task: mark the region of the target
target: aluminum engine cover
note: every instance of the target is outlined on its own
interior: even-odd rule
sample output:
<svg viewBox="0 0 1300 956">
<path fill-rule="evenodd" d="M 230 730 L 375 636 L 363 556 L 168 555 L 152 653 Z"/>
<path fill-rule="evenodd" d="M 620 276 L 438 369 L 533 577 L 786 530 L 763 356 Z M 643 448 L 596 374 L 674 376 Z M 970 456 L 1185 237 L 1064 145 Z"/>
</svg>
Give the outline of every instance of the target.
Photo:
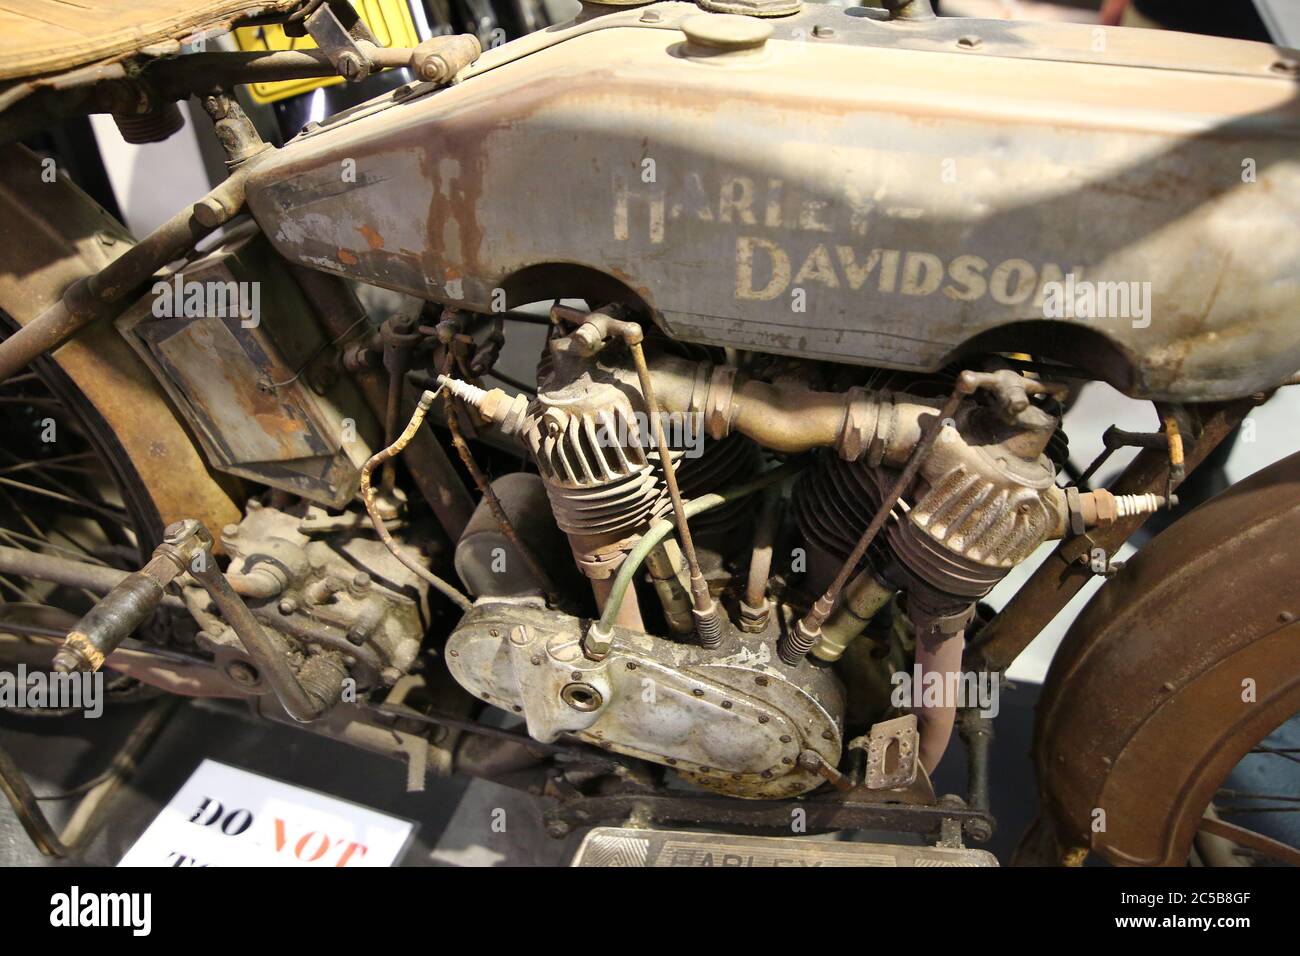
<svg viewBox="0 0 1300 956">
<path fill-rule="evenodd" d="M 686 779 L 717 792 L 745 798 L 773 798 L 799 795 L 824 783 L 822 777 L 799 766 L 799 753 L 812 749 L 833 767 L 838 763 L 842 745 L 843 687 L 830 670 L 807 661 L 795 669 L 784 666 L 765 642 L 744 642 L 712 652 L 615 627 L 611 653 L 599 663 L 584 657 L 581 645 L 585 622 L 560 612 L 516 603 L 479 604 L 467 614 L 447 642 L 447 665 L 457 681 L 474 695 L 504 709 L 524 714 L 530 736 L 547 743 L 566 733 L 609 750 L 671 766 Z"/>
</svg>

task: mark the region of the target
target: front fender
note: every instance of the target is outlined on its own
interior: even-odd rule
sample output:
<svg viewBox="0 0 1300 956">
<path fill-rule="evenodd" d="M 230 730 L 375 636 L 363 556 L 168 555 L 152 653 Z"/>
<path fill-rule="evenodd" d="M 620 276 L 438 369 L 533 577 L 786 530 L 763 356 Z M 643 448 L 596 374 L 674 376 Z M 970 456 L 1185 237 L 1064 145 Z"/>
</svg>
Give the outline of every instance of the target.
<svg viewBox="0 0 1300 956">
<path fill-rule="evenodd" d="M 1037 712 L 1034 755 L 1042 801 L 1037 847 L 1051 846 L 1058 860 L 1079 860 L 1085 848 L 1118 865 L 1184 865 L 1204 809 L 1228 773 L 1257 743 L 1300 709 L 1300 458 L 1299 453 L 1266 468 L 1193 511 L 1143 549 L 1103 587 L 1074 624 L 1052 662 Z"/>
</svg>

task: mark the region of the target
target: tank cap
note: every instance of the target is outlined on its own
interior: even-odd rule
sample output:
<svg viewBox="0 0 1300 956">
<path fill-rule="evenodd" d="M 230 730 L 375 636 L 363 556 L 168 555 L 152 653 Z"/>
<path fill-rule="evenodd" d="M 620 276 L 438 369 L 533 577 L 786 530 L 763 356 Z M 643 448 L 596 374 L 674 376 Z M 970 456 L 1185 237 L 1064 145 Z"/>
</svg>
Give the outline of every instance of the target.
<svg viewBox="0 0 1300 956">
<path fill-rule="evenodd" d="M 769 23 L 746 16 L 707 14 L 694 16 L 685 20 L 680 26 L 690 45 L 711 53 L 761 49 L 774 31 Z"/>
</svg>

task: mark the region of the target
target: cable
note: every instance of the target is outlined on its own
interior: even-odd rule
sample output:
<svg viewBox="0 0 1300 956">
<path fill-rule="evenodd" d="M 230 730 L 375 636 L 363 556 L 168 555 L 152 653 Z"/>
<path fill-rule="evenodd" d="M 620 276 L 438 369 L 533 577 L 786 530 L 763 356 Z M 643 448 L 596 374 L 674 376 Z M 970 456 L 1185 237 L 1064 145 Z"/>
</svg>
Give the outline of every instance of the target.
<svg viewBox="0 0 1300 956">
<path fill-rule="evenodd" d="M 375 505 L 376 494 L 371 482 L 371 475 L 375 468 L 399 454 L 409 443 L 418 431 L 439 390 L 435 389 L 423 392 L 406 427 L 393 443 L 367 460 L 362 467 L 360 477 L 360 491 L 365 508 L 380 539 L 399 562 L 427 582 L 464 611 L 471 609 L 472 603 L 470 599 L 448 582 L 403 554 L 389 532 Z"/>
<path fill-rule="evenodd" d="M 648 554 L 673 532 L 675 525 L 673 520 L 664 518 L 656 521 L 646 532 L 620 565 L 611 588 L 598 626 L 607 633 L 611 627 L 625 593 L 635 574 Z M 686 503 L 684 508 L 685 516 L 689 518 L 745 497 L 802 472 L 804 466 L 803 462 L 791 462 L 766 472 L 748 482 L 714 493 L 699 496 Z"/>
<path fill-rule="evenodd" d="M 454 445 L 462 462 L 488 506 L 500 530 L 523 560 L 530 572 L 541 587 L 548 604 L 553 607 L 559 602 L 559 595 L 552 578 L 530 547 L 522 540 L 486 476 L 478 466 L 458 424 L 456 406 L 449 390 L 443 394 L 448 428 Z"/>
<path fill-rule="evenodd" d="M 368 320 L 368 316 L 363 315 L 333 340 L 322 343 L 302 364 L 290 378 L 281 382 L 275 382 L 267 383 L 267 388 L 273 390 L 281 388 L 291 384 L 298 379 L 307 368 L 328 348 L 338 345 L 360 325 Z"/>
</svg>

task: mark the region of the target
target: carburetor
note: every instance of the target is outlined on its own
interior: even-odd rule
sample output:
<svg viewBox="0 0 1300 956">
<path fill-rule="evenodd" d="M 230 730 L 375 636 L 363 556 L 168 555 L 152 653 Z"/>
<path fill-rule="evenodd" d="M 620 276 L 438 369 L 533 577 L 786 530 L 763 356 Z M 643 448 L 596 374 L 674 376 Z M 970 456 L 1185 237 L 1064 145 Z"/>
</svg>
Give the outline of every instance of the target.
<svg viewBox="0 0 1300 956">
<path fill-rule="evenodd" d="M 261 623 L 294 639 L 313 655 L 329 656 L 341 674 L 355 678 L 359 689 L 395 683 L 414 664 L 427 621 L 427 585 L 394 558 L 380 540 L 352 533 L 353 514 L 330 515 L 315 506 L 298 507 L 302 514 L 293 514 L 251 499 L 241 522 L 223 527 L 219 540 L 231 560 L 225 577 Z M 213 612 L 203 589 L 185 588 L 186 603 L 203 628 L 201 637 L 217 649 L 239 646 L 234 636 Z M 403 545 L 414 560 L 424 560 L 414 549 Z"/>
</svg>

